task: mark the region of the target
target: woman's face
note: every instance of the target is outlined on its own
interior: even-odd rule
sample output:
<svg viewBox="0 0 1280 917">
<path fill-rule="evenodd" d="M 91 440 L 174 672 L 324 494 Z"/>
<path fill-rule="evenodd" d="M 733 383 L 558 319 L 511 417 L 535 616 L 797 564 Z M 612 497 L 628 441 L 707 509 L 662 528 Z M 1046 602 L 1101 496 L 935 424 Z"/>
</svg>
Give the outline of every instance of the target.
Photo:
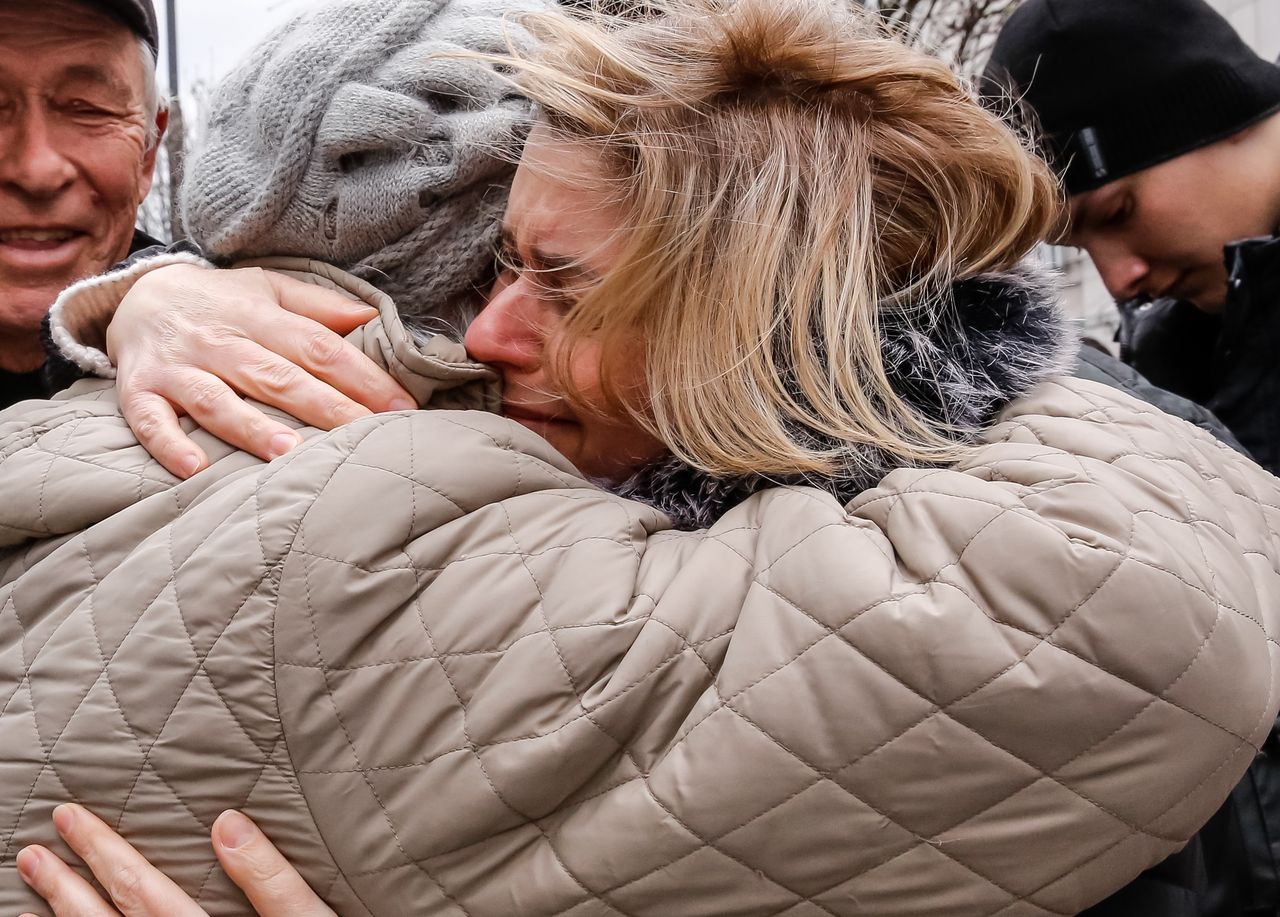
<svg viewBox="0 0 1280 917">
<path fill-rule="evenodd" d="M 619 249 L 618 229 L 624 223 L 618 206 L 585 189 L 580 177 L 598 177 L 602 166 L 594 151 L 553 139 L 544 128 L 532 132 L 515 177 L 503 226 L 504 244 L 503 269 L 488 296 L 486 305 L 467 331 L 465 344 L 472 358 L 490 365 L 501 374 L 504 385 L 502 414 L 541 435 L 587 475 L 617 481 L 664 452 L 666 448 L 626 412 L 608 406 L 601 387 L 600 348 L 585 340 L 575 348 L 569 370 L 576 390 L 596 411 L 574 411 L 546 369 L 545 359 L 572 300 L 573 291 L 588 286 L 610 266 Z M 614 378 L 641 404 L 645 402 L 643 348 L 637 341 L 634 361 Z"/>
</svg>

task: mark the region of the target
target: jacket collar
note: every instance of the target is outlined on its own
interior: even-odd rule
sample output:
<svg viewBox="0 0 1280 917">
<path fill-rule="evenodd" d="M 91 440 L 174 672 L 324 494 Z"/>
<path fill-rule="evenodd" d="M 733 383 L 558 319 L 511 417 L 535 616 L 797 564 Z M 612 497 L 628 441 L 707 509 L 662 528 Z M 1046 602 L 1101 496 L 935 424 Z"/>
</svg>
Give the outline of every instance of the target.
<svg viewBox="0 0 1280 917">
<path fill-rule="evenodd" d="M 1228 245 L 1223 249 L 1228 276 L 1228 290 L 1226 303 L 1222 315 L 1222 330 L 1219 343 L 1219 350 L 1247 344 L 1257 333 L 1259 322 L 1276 322 L 1280 317 L 1280 234 L 1242 240 Z"/>
</svg>

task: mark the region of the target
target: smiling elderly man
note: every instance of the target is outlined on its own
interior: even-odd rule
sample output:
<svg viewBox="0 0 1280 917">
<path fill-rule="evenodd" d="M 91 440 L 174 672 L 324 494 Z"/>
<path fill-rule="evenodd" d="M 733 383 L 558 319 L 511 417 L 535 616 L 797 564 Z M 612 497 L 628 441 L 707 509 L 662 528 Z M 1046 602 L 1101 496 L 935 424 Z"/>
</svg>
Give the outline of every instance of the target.
<svg viewBox="0 0 1280 917">
<path fill-rule="evenodd" d="M 138 207 L 150 188 L 157 147 L 167 122 L 167 113 L 156 88 L 157 21 L 151 0 L 0 0 L 0 406 L 50 393 L 40 333 L 42 319 L 61 290 L 74 281 L 103 271 L 138 248 L 155 243 L 133 229 Z"/>
</svg>

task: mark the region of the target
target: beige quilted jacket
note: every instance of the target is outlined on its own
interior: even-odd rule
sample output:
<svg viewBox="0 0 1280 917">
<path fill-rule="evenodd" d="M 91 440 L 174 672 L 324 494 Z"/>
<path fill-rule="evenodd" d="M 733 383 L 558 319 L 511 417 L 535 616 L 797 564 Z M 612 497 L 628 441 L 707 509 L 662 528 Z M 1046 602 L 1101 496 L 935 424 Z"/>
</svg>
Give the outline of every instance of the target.
<svg viewBox="0 0 1280 917">
<path fill-rule="evenodd" d="M 71 798 L 103 814 L 215 915 L 245 913 L 245 903 L 214 863 L 206 832 L 220 811 L 237 806 L 255 817 L 341 915 L 1001 915 L 1069 915 L 1100 899 L 1180 846 L 1217 807 L 1245 769 L 1280 707 L 1276 635 L 1280 617 L 1280 482 L 1194 428 L 1098 384 L 1063 379 L 1015 405 L 972 457 L 951 470 L 898 470 L 846 507 L 811 488 L 776 488 L 749 498 L 705 532 L 674 533 L 659 512 L 597 490 L 532 432 L 482 410 L 443 410 L 374 416 L 321 436 L 270 466 L 221 447 L 212 470 L 178 484 L 144 455 L 117 414 L 111 388 L 89 386 L 65 401 L 20 405 L 0 418 L 0 913 L 37 910 L 13 869 L 18 848 L 51 840 L 50 809 Z M 431 405 L 485 407 L 484 373 L 443 342 L 415 351 L 388 311 L 362 342 Z"/>
</svg>

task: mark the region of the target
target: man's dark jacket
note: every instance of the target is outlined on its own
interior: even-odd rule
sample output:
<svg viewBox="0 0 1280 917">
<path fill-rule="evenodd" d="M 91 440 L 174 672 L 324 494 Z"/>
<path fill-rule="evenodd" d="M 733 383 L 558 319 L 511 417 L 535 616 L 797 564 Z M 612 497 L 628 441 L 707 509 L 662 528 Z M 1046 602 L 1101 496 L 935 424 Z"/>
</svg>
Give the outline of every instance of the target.
<svg viewBox="0 0 1280 917">
<path fill-rule="evenodd" d="M 45 398 L 65 388 L 75 380 L 77 373 L 63 361 L 49 360 L 41 369 L 28 373 L 12 373 L 0 370 L 0 410 L 23 400 Z M 134 235 L 129 252 L 130 256 L 158 245 L 156 240 L 139 230 Z M 46 352 L 51 354 L 57 352 L 46 339 L 45 344 Z M 48 324 L 46 320 L 44 332 L 47 336 Z"/>
<path fill-rule="evenodd" d="M 1224 249 L 1229 276 L 1227 297 L 1222 315 L 1208 315 L 1188 303 L 1169 300 L 1121 304 L 1121 357 L 1155 385 L 1207 406 L 1232 432 L 1258 463 L 1273 473 L 1280 473 L 1280 235 L 1237 242 Z"/>
<path fill-rule="evenodd" d="M 1273 473 L 1280 473 L 1280 238 L 1279 234 L 1227 245 L 1228 292 L 1222 315 L 1208 315 L 1189 303 L 1170 300 L 1121 304 L 1121 357 L 1154 385 L 1207 406 L 1256 460 Z M 1183 852 L 1086 914 L 1092 917 L 1252 917 L 1280 914 L 1280 733 L 1276 727 L 1258 759 L 1225 806 Z M 1171 410 L 1159 397 L 1146 399 Z"/>
</svg>

